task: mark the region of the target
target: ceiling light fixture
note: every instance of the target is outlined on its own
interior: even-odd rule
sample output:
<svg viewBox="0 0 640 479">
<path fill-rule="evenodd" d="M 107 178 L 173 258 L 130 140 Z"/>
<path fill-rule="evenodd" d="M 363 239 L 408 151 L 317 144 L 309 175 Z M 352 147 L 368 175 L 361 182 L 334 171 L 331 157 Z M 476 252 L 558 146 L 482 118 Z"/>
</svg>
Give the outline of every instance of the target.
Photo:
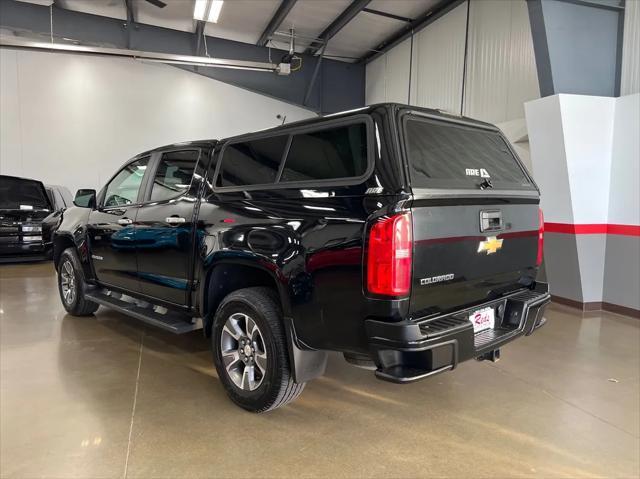
<svg viewBox="0 0 640 479">
<path fill-rule="evenodd" d="M 212 23 L 217 23 L 220 15 L 224 0 L 195 0 L 193 16 L 195 20 L 206 21 Z"/>
</svg>

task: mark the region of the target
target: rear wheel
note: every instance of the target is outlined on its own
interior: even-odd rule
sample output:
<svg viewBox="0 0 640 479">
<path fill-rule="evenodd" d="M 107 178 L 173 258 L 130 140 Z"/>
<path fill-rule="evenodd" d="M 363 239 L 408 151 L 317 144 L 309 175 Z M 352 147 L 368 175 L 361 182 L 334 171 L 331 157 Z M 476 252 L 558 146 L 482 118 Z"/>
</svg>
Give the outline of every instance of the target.
<svg viewBox="0 0 640 479">
<path fill-rule="evenodd" d="M 86 286 L 82 269 L 78 258 L 74 248 L 68 248 L 62 254 L 58 266 L 58 286 L 60 295 L 63 305 L 67 312 L 75 316 L 86 316 L 94 313 L 98 309 L 99 305 L 90 301 L 85 298 L 84 293 Z"/>
<path fill-rule="evenodd" d="M 239 290 L 228 295 L 223 301 L 215 315 L 212 333 L 212 346 L 215 365 L 219 376 L 231 400 L 244 409 L 254 412 L 264 412 L 280 407 L 297 398 L 304 388 L 304 383 L 299 384 L 294 381 L 290 369 L 281 309 L 271 290 L 267 288 L 258 287 Z"/>
</svg>

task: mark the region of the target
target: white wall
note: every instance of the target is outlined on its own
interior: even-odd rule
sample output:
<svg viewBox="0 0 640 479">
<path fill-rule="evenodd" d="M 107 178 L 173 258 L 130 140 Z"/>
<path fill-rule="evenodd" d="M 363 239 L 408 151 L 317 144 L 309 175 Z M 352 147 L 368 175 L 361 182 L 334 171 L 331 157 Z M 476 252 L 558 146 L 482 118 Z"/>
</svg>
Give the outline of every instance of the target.
<svg viewBox="0 0 640 479">
<path fill-rule="evenodd" d="M 467 58 L 467 72 L 463 113 L 468 116 L 498 124 L 524 119 L 524 102 L 540 97 L 526 0 L 471 0 L 469 15 L 469 36 Z M 414 36 L 411 90 L 411 104 L 431 108 L 438 108 L 460 113 L 466 30 L 467 6 L 465 2 L 431 24 Z M 396 95 L 389 85 L 404 91 L 407 86 L 397 75 L 410 69 L 407 52 L 410 48 L 410 39 L 367 65 L 366 74 L 366 100 L 368 104 L 384 101 L 402 101 L 402 95 Z M 406 63 L 402 69 L 398 66 L 402 58 Z"/>
<path fill-rule="evenodd" d="M 640 226 L 640 94 L 634 94 L 618 98 L 616 102 L 613 138 L 612 142 L 611 191 L 609 202 L 608 223 L 612 224 L 635 225 Z"/>
<path fill-rule="evenodd" d="M 636 232 L 640 225 L 640 94 L 618 98 L 575 95 L 555 95 L 526 103 L 526 112 L 534 175 L 541 191 L 541 206 L 544 210 L 546 223 L 564 223 L 562 227 L 547 224 L 545 255 L 548 277 L 554 294 L 585 302 L 606 302 L 636 309 L 640 309 L 640 238 Z M 563 226 L 577 226 L 575 233 Z"/>
<path fill-rule="evenodd" d="M 622 71 L 621 82 L 621 96 L 630 95 L 636 93 L 640 93 L 640 0 L 627 0 L 625 4 L 625 15 L 623 45 Z"/>
<path fill-rule="evenodd" d="M 224 137 L 279 125 L 277 114 L 286 115 L 288 122 L 315 116 L 313 112 L 214 80 L 166 65 L 143 63 L 135 60 L 98 58 L 90 56 L 10 50 L 2 48 L 0 52 L 0 173 L 35 178 L 48 183 L 65 185 L 72 191 L 80 187 L 101 187 L 121 164 L 137 153 L 163 145 L 190 140 Z"/>
</svg>

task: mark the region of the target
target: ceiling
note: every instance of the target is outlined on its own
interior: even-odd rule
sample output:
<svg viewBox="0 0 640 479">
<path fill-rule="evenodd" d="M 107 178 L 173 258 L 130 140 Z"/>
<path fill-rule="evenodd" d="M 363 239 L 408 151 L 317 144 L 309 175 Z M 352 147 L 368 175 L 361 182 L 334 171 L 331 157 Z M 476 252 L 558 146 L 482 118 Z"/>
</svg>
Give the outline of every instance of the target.
<svg viewBox="0 0 640 479">
<path fill-rule="evenodd" d="M 407 25 L 406 21 L 360 10 L 328 43 L 325 50 L 325 56 L 345 61 L 355 61 L 372 52 L 374 48 Z M 280 5 L 282 0 L 225 0 L 218 23 L 207 23 L 205 29 L 207 35 L 248 43 L 256 44 Z M 352 4 L 353 0 L 297 0 L 276 31 L 285 32 L 291 28 L 295 28 L 296 52 L 303 52 L 338 17 Z M 160 8 L 145 0 L 132 0 L 134 16 L 137 22 L 172 29 L 190 32 L 196 30 L 193 18 L 194 0 L 163 0 L 167 6 Z M 372 0 L 365 8 L 409 19 L 414 19 L 437 7 L 444 0 Z M 125 0 L 55 0 L 55 5 L 64 9 L 125 20 L 127 18 Z M 288 38 L 275 33 L 268 44 L 275 47 L 288 49 Z M 19 0 L 49 6 L 53 0 Z"/>
</svg>

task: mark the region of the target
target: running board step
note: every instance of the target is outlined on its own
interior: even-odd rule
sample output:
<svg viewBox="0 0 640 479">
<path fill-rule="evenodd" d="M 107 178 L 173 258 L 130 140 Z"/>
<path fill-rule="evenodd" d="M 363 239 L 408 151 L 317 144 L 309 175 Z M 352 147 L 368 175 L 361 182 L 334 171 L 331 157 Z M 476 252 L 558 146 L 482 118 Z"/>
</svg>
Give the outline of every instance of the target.
<svg viewBox="0 0 640 479">
<path fill-rule="evenodd" d="M 177 334 L 183 334 L 201 328 L 200 321 L 196 321 L 188 315 L 166 310 L 167 309 L 148 304 L 125 295 L 104 290 L 98 290 L 85 292 L 86 299 L 142 321 L 146 323 L 170 332 Z"/>
</svg>

